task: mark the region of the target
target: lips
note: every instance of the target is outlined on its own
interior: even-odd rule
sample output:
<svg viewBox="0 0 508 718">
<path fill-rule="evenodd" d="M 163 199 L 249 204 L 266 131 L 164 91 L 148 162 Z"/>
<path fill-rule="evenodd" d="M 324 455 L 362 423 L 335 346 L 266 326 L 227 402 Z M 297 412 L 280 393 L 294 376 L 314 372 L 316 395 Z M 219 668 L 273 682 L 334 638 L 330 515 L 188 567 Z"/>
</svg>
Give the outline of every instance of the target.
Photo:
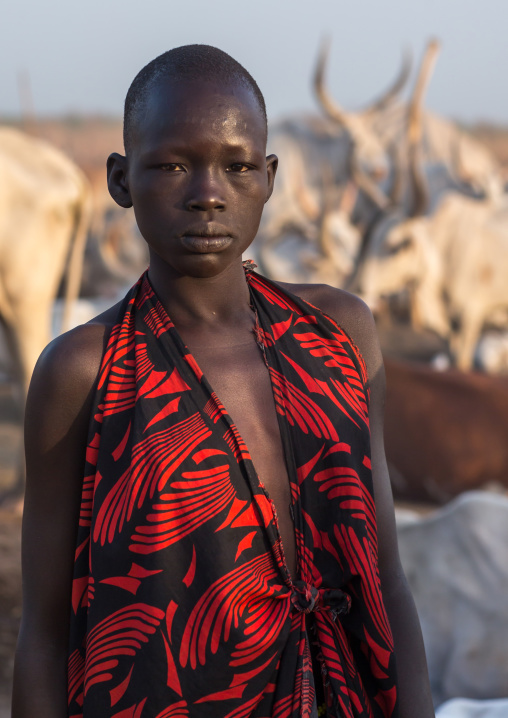
<svg viewBox="0 0 508 718">
<path fill-rule="evenodd" d="M 182 235 L 181 239 L 183 244 L 188 250 L 199 253 L 213 253 L 222 251 L 229 246 L 233 242 L 233 238 L 229 235 L 225 229 L 214 229 L 212 230 L 191 230 Z"/>
</svg>

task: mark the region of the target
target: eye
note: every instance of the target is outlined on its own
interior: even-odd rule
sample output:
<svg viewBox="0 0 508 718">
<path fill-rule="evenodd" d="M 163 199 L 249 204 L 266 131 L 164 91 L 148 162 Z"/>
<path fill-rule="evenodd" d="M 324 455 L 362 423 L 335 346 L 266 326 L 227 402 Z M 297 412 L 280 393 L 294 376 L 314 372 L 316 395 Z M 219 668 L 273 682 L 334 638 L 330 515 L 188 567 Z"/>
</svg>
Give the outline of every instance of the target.
<svg viewBox="0 0 508 718">
<path fill-rule="evenodd" d="M 397 248 L 399 251 L 406 250 L 411 248 L 413 244 L 411 236 L 407 236 L 402 239 Z"/>
<path fill-rule="evenodd" d="M 178 163 L 163 163 L 158 166 L 162 171 L 166 172 L 170 172 L 185 171 L 185 170 L 184 166 Z"/>
<path fill-rule="evenodd" d="M 412 248 L 413 244 L 412 237 L 407 236 L 400 240 L 395 243 L 393 242 L 388 244 L 386 248 L 386 254 L 393 255 L 404 251 Z"/>
<path fill-rule="evenodd" d="M 228 169 L 228 171 L 238 173 L 244 173 L 252 169 L 252 167 L 251 166 L 244 163 L 233 163 Z"/>
</svg>

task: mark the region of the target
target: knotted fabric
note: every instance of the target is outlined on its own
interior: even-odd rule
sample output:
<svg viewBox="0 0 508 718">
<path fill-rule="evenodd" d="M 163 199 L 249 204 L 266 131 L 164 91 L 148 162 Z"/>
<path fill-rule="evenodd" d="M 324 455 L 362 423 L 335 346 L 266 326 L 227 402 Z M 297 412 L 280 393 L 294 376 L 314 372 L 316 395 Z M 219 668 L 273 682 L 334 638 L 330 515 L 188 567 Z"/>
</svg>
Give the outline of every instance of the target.
<svg viewBox="0 0 508 718">
<path fill-rule="evenodd" d="M 324 313 L 246 268 L 246 276 L 256 317 L 256 339 L 264 354 L 272 386 L 291 489 L 297 556 L 297 577 L 293 582 L 286 566 L 274 507 L 254 468 L 248 450 L 232 420 L 186 346 L 144 275 L 123 300 L 103 357 L 93 407 L 88 440 L 73 583 L 68 678 L 69 716 L 88 718 L 294 718 L 317 716 L 316 688 L 324 698 L 327 716 L 378 718 L 396 716 L 396 687 L 392 637 L 381 597 L 377 561 L 377 534 L 371 475 L 367 376 L 362 358 L 345 332 Z"/>
<path fill-rule="evenodd" d="M 296 580 L 292 582 L 292 589 L 291 598 L 292 604 L 296 610 L 307 614 L 313 612 L 330 611 L 334 618 L 341 614 L 349 613 L 351 606 L 351 597 L 343 591 L 339 589 L 319 589 L 312 584 L 307 584 L 300 580 Z"/>
</svg>

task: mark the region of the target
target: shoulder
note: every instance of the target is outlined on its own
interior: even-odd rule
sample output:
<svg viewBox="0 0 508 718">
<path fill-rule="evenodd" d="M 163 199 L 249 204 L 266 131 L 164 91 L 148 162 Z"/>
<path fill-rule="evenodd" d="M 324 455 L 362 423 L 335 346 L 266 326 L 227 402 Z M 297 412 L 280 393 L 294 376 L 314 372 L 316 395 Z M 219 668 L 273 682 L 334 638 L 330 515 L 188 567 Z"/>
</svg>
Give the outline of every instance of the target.
<svg viewBox="0 0 508 718">
<path fill-rule="evenodd" d="M 105 312 L 86 323 L 75 328 L 59 336 L 48 344 L 38 360 L 34 374 L 35 380 L 42 374 L 46 378 L 78 389 L 90 389 L 96 379 L 106 345 L 116 320 L 118 304 Z"/>
<path fill-rule="evenodd" d="M 357 296 L 347 291 L 324 284 L 293 284 L 281 282 L 275 282 L 282 290 L 293 294 L 308 302 L 333 319 L 347 334 L 358 349 L 364 360 L 370 380 L 379 375 L 382 365 L 381 353 L 373 316 L 368 306 Z"/>
<path fill-rule="evenodd" d="M 82 416 L 84 423 L 88 423 L 87 409 L 90 407 L 104 352 L 118 312 L 118 306 L 116 305 L 86 324 L 77 327 L 61 335 L 52 341 L 41 354 L 34 370 L 27 399 L 26 426 L 29 434 L 41 434 L 39 425 L 42 421 L 47 428 L 46 438 L 51 444 L 64 438 L 66 431 Z"/>
</svg>

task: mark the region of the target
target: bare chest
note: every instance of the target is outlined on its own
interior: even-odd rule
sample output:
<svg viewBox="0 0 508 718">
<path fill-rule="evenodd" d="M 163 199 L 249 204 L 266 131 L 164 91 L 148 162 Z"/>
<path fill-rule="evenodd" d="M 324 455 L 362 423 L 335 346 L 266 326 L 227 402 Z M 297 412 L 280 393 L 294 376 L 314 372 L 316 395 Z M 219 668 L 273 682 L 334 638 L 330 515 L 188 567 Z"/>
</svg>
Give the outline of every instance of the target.
<svg viewBox="0 0 508 718">
<path fill-rule="evenodd" d="M 290 572 L 294 577 L 296 570 L 294 527 L 290 511 L 290 486 L 269 373 L 259 349 L 253 339 L 249 342 L 233 347 L 195 348 L 192 352 L 209 383 L 226 409 L 247 447 L 260 480 L 266 489 L 275 506 L 287 565 Z"/>
</svg>

